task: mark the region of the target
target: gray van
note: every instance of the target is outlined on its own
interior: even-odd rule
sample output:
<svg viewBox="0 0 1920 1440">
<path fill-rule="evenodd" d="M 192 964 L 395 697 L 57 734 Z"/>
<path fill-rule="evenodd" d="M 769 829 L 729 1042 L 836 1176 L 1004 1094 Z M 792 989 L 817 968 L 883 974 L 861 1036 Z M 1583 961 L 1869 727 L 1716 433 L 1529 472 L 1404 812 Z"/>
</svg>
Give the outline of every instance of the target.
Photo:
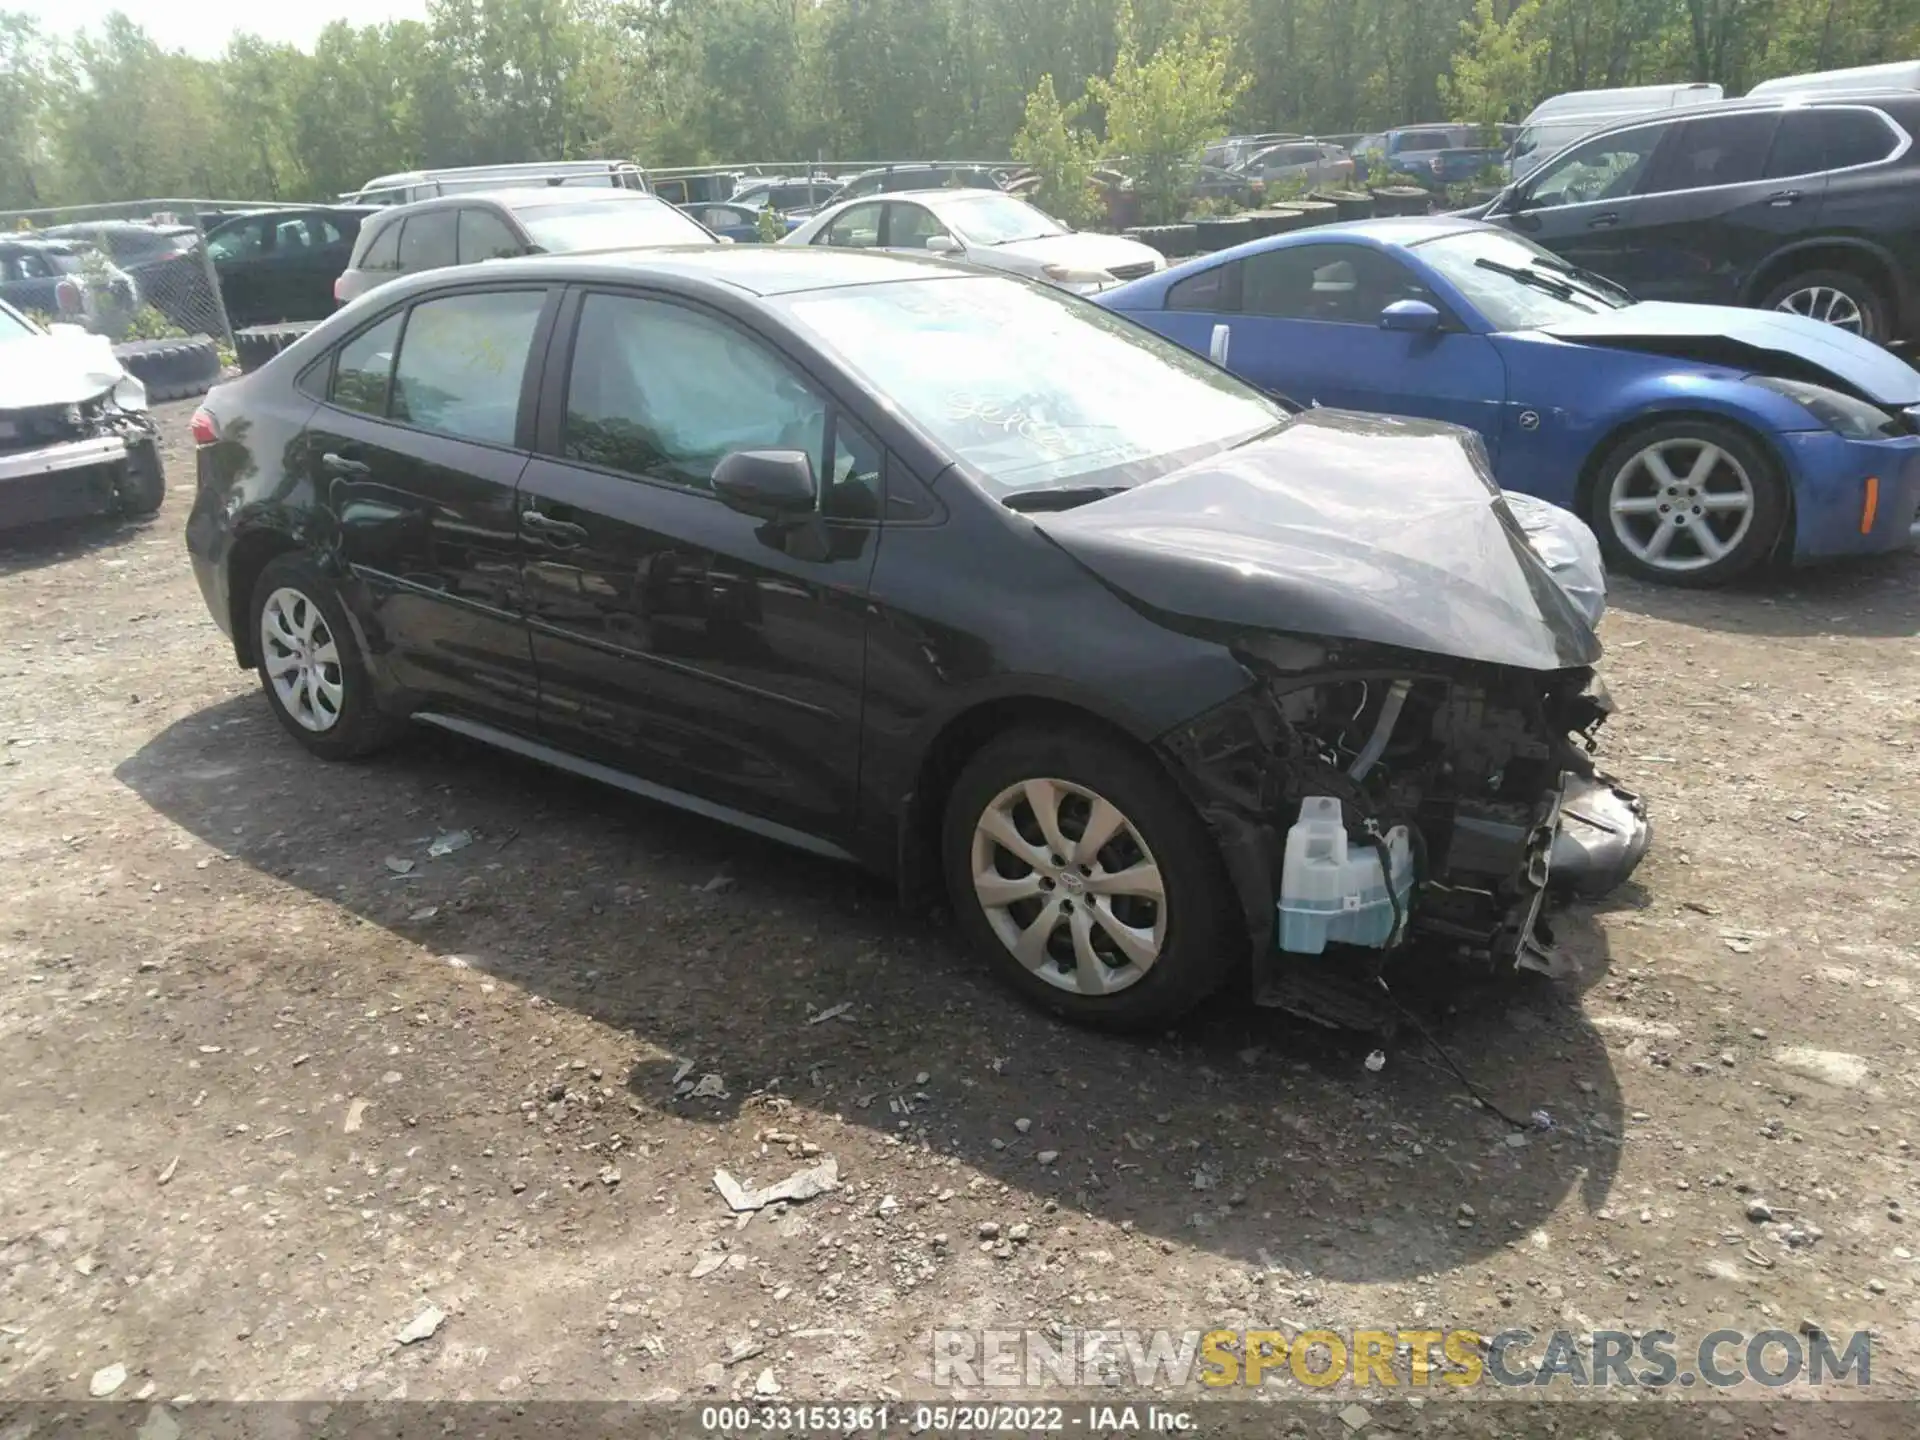
<svg viewBox="0 0 1920 1440">
<path fill-rule="evenodd" d="M 650 190 L 644 169 L 627 160 L 591 160 L 525 163 L 418 170 L 379 176 L 339 199 L 346 204 L 395 205 L 436 197 L 509 187 L 524 188 L 536 186 L 622 188 L 646 193 Z"/>
</svg>

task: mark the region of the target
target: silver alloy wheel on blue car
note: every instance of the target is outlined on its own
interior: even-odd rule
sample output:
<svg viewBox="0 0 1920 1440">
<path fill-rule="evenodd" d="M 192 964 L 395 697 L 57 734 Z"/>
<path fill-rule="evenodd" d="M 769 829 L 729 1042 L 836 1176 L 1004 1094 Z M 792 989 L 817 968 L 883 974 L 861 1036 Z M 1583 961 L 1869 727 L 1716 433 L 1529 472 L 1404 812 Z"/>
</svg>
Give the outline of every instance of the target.
<svg viewBox="0 0 1920 1440">
<path fill-rule="evenodd" d="M 1754 481 L 1741 461 L 1727 450 L 1703 438 L 1665 437 L 1646 444 L 1613 473 L 1606 508 L 1615 540 L 1637 560 L 1654 571 L 1681 574 L 1714 566 L 1738 550 L 1753 525 L 1757 502 Z"/>
</svg>

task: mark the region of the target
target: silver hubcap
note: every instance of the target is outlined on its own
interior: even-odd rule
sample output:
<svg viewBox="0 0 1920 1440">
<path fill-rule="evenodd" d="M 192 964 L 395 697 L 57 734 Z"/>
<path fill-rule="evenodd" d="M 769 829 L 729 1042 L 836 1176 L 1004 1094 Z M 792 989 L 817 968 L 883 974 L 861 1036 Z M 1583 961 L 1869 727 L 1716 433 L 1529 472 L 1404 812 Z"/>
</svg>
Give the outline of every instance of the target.
<svg viewBox="0 0 1920 1440">
<path fill-rule="evenodd" d="M 1608 500 L 1612 528 L 1621 545 L 1639 560 L 1658 569 L 1676 572 L 1697 570 L 1716 563 L 1741 545 L 1752 525 L 1756 500 L 1753 482 L 1739 461 L 1721 448 L 1701 440 L 1678 438 L 1657 442 L 1636 453 L 1614 476 Z"/>
<path fill-rule="evenodd" d="M 329 730 L 338 722 L 344 695 L 342 667 L 336 642 L 319 607 L 303 593 L 291 588 L 279 588 L 269 596 L 261 614 L 260 634 L 267 675 L 284 709 L 301 727 L 317 733 Z"/>
<path fill-rule="evenodd" d="M 1859 305 L 1843 291 L 1828 286 L 1810 286 L 1793 291 L 1781 299 L 1776 306 L 1777 310 L 1798 314 L 1864 336 L 1868 333 L 1866 318 Z"/>
<path fill-rule="evenodd" d="M 1159 957 L 1165 940 L 1166 910 L 1160 869 L 1134 825 L 1110 801 L 1083 786 L 1056 779 L 1031 779 L 1005 789 L 984 809 L 972 840 L 971 867 L 976 896 L 998 938 L 1024 967 L 1056 988 L 1086 996 L 1110 995 L 1138 983 Z"/>
</svg>

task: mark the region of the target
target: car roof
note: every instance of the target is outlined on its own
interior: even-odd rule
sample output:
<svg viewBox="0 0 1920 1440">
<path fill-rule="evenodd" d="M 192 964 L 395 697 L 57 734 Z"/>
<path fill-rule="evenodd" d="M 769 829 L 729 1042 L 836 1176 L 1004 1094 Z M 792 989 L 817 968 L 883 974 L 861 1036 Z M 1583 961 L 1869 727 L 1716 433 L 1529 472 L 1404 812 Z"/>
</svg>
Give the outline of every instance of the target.
<svg viewBox="0 0 1920 1440">
<path fill-rule="evenodd" d="M 980 277 L 980 270 L 931 257 L 798 246 L 739 246 L 716 244 L 523 257 L 487 261 L 483 267 L 458 267 L 427 272 L 382 286 L 377 293 L 395 295 L 457 280 L 574 282 L 618 284 L 665 278 L 687 289 L 722 288 L 762 298 L 911 279 Z"/>
<path fill-rule="evenodd" d="M 1795 91 L 1757 97 L 1741 97 L 1694 105 L 1624 113 L 1615 120 L 1593 128 L 1583 139 L 1647 125 L 1680 123 L 1704 117 L 1744 113 L 1766 113 L 1797 109 L 1822 109 L 1866 104 L 1898 110 L 1920 108 L 1920 92 L 1895 87 L 1854 91 Z M 1557 117 L 1548 117 L 1544 124 L 1558 124 Z"/>
<path fill-rule="evenodd" d="M 396 216 L 472 205 L 477 202 L 492 202 L 510 210 L 558 203 L 583 204 L 648 202 L 669 207 L 669 202 L 649 193 L 610 187 L 504 186 L 497 188 L 430 197 L 401 205 L 363 207 L 367 213 Z"/>
<path fill-rule="evenodd" d="M 1290 232 L 1280 238 L 1292 243 L 1323 241 L 1357 241 L 1383 247 L 1405 248 L 1453 234 L 1495 228 L 1478 221 L 1461 217 L 1436 215 L 1381 218 L 1323 225 Z"/>
</svg>

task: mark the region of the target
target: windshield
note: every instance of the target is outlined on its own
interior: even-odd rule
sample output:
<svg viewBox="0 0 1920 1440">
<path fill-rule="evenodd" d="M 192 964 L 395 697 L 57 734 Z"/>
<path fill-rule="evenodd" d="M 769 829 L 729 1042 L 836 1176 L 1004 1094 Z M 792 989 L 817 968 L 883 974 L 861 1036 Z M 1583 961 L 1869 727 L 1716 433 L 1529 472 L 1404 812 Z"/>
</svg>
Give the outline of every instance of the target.
<svg viewBox="0 0 1920 1440">
<path fill-rule="evenodd" d="M 800 294 L 786 302 L 790 315 L 864 378 L 882 399 L 991 483 L 1003 497 L 1052 487 L 1128 487 L 1259 436 L 1283 420 L 1286 412 L 1230 376 L 1134 324 L 1062 292 L 1009 278 L 985 277 L 904 281 Z"/>
<path fill-rule="evenodd" d="M 1499 331 L 1530 329 L 1579 316 L 1617 309 L 1633 302 L 1629 296 L 1598 277 L 1588 276 L 1540 247 L 1510 234 L 1487 230 L 1453 234 L 1416 246 L 1418 256 L 1437 274 L 1449 282 Z"/>
<path fill-rule="evenodd" d="M 625 201 L 610 200 L 516 207 L 514 212 L 537 246 L 548 253 L 559 253 L 684 244 L 711 244 L 714 239 L 706 230 L 674 208 L 649 196 Z"/>
<path fill-rule="evenodd" d="M 1067 233 L 1063 227 L 1042 212 L 1015 198 L 996 194 L 954 198 L 937 206 L 940 218 L 970 244 L 993 246 Z"/>
</svg>

